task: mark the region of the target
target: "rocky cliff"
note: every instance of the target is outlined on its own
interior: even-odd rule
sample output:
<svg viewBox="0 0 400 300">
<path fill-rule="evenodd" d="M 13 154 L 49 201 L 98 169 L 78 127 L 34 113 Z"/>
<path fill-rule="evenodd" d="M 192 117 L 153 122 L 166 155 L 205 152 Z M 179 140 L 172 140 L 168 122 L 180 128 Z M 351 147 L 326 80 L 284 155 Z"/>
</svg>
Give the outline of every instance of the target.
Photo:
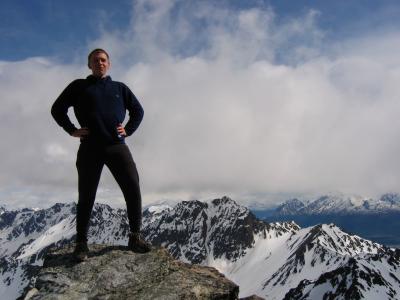
<svg viewBox="0 0 400 300">
<path fill-rule="evenodd" d="M 121 300 L 126 299 L 163 299 L 238 299 L 239 287 L 213 268 L 188 264 L 175 260 L 162 247 L 145 254 L 136 254 L 121 246 L 90 245 L 90 256 L 85 262 L 75 263 L 71 255 L 73 249 L 69 246 L 49 253 L 45 258 L 43 267 L 39 273 L 33 288 L 29 289 L 23 299 L 27 300 L 42 299 L 115 299 Z"/>
</svg>

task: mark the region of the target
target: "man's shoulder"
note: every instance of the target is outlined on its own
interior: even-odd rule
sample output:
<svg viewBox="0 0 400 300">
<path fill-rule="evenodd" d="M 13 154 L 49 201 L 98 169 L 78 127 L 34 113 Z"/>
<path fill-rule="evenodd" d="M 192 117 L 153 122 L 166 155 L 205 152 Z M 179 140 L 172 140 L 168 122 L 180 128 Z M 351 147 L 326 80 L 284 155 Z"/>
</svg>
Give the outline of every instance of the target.
<svg viewBox="0 0 400 300">
<path fill-rule="evenodd" d="M 69 85 L 69 86 L 73 88 L 77 88 L 82 86 L 86 84 L 87 84 L 87 79 L 86 79 L 78 78 L 80 79 L 76 79 L 72 81 Z"/>
<path fill-rule="evenodd" d="M 120 88 L 121 89 L 125 90 L 129 90 L 130 92 L 130 88 L 124 83 L 120 81 L 116 81 L 112 80 L 112 82 L 111 80 L 112 84 Z"/>
<path fill-rule="evenodd" d="M 124 83 L 120 81 L 111 80 L 112 83 L 119 86 L 123 87 L 127 87 L 128 86 Z"/>
</svg>

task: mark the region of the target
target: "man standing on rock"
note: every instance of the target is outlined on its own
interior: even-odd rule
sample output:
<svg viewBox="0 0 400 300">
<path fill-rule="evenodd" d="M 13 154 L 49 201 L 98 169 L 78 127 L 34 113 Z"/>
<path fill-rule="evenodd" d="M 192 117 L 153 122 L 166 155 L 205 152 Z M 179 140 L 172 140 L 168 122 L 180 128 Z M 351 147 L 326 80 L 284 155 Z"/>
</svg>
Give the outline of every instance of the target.
<svg viewBox="0 0 400 300">
<path fill-rule="evenodd" d="M 107 74 L 110 67 L 110 59 L 108 53 L 102 49 L 95 49 L 88 55 L 88 66 L 93 73 L 85 79 L 78 79 L 69 84 L 52 106 L 51 113 L 57 123 L 71 136 L 80 139 L 81 143 L 78 151 L 76 164 L 78 172 L 78 186 L 79 196 L 77 208 L 76 226 L 77 234 L 74 254 L 77 260 L 81 261 L 87 258 L 88 251 L 87 240 L 87 234 L 91 212 L 94 204 L 96 193 L 102 170 L 104 164 L 108 167 L 122 190 L 126 203 L 130 229 L 128 246 L 132 251 L 143 253 L 150 251 L 151 246 L 140 237 L 141 217 L 141 196 L 139 184 L 139 178 L 135 163 L 128 147 L 125 142 L 125 137 L 132 135 L 139 126 L 143 117 L 143 109 L 136 97 L 126 85 L 120 82 L 114 81 Z M 69 107 L 74 107 L 75 115 L 80 125 L 79 129 L 72 123 L 67 114 Z M 125 126 L 122 125 L 127 111 L 129 112 L 129 119 Z"/>
</svg>

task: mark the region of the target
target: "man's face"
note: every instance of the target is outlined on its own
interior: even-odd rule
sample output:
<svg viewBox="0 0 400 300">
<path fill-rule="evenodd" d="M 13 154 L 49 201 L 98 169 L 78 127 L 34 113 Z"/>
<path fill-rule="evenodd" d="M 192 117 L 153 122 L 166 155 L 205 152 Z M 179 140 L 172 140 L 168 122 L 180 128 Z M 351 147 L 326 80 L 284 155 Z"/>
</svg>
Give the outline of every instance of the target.
<svg viewBox="0 0 400 300">
<path fill-rule="evenodd" d="M 96 77 L 101 77 L 99 78 L 105 77 L 110 67 L 110 62 L 105 53 L 101 52 L 95 52 L 95 53 L 91 55 L 89 62 L 89 67 L 92 71 L 92 74 Z"/>
</svg>

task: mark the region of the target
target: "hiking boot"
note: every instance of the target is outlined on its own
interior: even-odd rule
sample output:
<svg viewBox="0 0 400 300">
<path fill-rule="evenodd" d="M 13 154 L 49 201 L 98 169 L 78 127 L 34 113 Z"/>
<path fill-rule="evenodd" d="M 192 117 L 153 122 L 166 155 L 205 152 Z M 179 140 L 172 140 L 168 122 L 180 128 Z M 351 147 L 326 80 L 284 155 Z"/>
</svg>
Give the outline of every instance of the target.
<svg viewBox="0 0 400 300">
<path fill-rule="evenodd" d="M 85 242 L 77 242 L 73 254 L 74 259 L 78 262 L 82 262 L 86 260 L 88 257 L 88 253 L 89 251 L 86 240 Z"/>
<path fill-rule="evenodd" d="M 130 250 L 137 253 L 145 253 L 151 251 L 151 244 L 147 242 L 141 238 L 139 233 L 130 233 L 129 236 L 128 246 L 129 250 Z"/>
</svg>

